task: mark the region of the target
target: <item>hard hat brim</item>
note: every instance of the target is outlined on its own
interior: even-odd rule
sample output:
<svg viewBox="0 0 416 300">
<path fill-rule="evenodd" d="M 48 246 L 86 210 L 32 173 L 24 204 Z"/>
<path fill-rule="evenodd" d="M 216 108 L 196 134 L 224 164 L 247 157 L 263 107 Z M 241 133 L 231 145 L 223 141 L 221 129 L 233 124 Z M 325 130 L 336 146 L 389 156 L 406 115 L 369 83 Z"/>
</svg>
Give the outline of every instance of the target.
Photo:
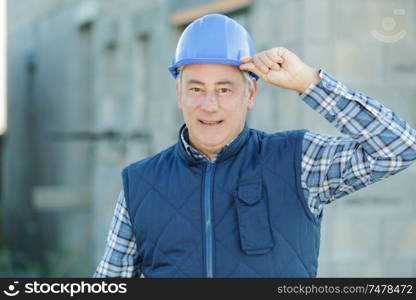
<svg viewBox="0 0 416 300">
<path fill-rule="evenodd" d="M 230 59 L 212 58 L 191 58 L 187 59 L 183 59 L 172 65 L 168 68 L 173 77 L 176 79 L 179 73 L 178 67 L 193 64 L 221 64 L 228 65 L 239 66 L 244 63 L 240 61 Z M 255 74 L 251 72 L 249 72 L 251 76 L 257 80 L 258 80 L 258 76 Z"/>
</svg>

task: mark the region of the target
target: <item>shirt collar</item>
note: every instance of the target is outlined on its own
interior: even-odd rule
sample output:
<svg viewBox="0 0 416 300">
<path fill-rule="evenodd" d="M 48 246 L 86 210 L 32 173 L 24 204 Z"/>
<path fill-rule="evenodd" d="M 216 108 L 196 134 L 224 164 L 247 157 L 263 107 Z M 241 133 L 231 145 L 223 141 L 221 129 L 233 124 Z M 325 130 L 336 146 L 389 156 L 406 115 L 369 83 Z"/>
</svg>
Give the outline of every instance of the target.
<svg viewBox="0 0 416 300">
<path fill-rule="evenodd" d="M 187 127 L 185 126 L 184 125 L 180 133 L 181 141 L 188 154 L 189 155 L 193 157 L 195 159 L 200 160 L 204 159 L 211 162 L 215 162 L 218 157 L 237 137 L 233 138 L 230 142 L 221 149 L 219 151 L 215 152 L 212 159 L 211 159 L 203 153 L 198 150 L 191 145 L 189 139 L 189 132 Z"/>
</svg>

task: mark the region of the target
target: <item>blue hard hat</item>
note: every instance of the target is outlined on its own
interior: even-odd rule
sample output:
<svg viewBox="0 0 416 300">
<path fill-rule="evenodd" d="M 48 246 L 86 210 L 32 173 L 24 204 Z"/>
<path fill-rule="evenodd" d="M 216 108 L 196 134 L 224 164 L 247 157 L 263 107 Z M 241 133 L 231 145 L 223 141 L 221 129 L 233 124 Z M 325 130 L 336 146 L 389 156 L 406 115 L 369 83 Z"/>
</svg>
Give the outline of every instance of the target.
<svg viewBox="0 0 416 300">
<path fill-rule="evenodd" d="M 239 59 L 244 56 L 254 56 L 254 48 L 252 39 L 246 29 L 234 20 L 224 15 L 218 14 L 210 14 L 197 19 L 187 26 L 180 38 L 176 49 L 176 53 L 169 70 L 175 79 L 179 73 L 178 68 L 185 65 L 192 64 L 225 64 L 239 66 L 243 63 Z M 253 73 L 249 73 L 257 80 L 258 76 Z"/>
</svg>

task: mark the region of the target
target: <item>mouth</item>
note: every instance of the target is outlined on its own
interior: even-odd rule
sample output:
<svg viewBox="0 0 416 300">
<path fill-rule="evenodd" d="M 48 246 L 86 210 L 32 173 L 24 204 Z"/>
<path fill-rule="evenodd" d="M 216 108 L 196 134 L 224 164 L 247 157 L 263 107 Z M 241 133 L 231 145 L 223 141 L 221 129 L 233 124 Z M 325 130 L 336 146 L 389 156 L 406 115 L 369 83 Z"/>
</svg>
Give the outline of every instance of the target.
<svg viewBox="0 0 416 300">
<path fill-rule="evenodd" d="M 217 121 L 200 120 L 198 120 L 200 124 L 204 126 L 204 127 L 211 128 L 215 128 L 215 127 L 220 125 L 221 123 L 222 125 L 223 120 Z"/>
</svg>

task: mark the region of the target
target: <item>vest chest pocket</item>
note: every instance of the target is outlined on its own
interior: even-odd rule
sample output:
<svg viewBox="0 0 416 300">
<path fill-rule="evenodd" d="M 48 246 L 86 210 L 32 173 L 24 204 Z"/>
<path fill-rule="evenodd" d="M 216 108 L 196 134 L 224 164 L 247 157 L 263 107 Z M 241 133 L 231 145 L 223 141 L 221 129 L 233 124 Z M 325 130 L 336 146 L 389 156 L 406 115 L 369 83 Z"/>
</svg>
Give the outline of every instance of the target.
<svg viewBox="0 0 416 300">
<path fill-rule="evenodd" d="M 237 209 L 239 231 L 241 246 L 242 250 L 247 254 L 251 255 L 264 254 L 268 252 L 273 248 L 274 244 L 270 227 L 268 209 L 262 192 L 262 183 L 259 179 L 258 181 L 240 182 L 238 187 L 234 194 L 234 198 Z"/>
</svg>

